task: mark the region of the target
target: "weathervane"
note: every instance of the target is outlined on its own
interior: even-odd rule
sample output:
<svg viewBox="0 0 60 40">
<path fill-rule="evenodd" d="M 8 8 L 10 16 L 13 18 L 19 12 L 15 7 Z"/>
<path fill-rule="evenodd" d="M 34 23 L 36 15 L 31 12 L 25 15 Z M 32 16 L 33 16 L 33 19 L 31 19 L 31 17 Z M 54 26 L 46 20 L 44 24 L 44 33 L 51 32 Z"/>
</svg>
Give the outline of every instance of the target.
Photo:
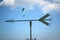
<svg viewBox="0 0 60 40">
<path fill-rule="evenodd" d="M 40 18 L 40 19 L 28 20 L 7 20 L 4 22 L 22 22 L 29 21 L 30 25 L 30 40 L 32 40 L 32 21 L 39 21 L 43 23 L 48 26 L 49 24 L 49 23 L 45 21 L 45 19 L 48 20 L 52 20 L 50 19 L 46 19 L 46 18 L 50 16 L 51 15 L 47 14 L 46 15 Z"/>
</svg>

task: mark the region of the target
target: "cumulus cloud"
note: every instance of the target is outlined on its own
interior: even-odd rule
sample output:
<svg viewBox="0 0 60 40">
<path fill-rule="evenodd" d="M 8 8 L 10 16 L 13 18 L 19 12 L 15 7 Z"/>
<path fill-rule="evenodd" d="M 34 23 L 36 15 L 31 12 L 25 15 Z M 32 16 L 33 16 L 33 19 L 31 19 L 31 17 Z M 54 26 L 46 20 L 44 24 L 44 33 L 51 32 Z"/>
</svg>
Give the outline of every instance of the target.
<svg viewBox="0 0 60 40">
<path fill-rule="evenodd" d="M 49 1 L 47 0 L 3 0 L 0 4 L 0 5 L 4 5 L 4 6 L 11 6 L 11 8 L 13 8 L 18 6 L 24 7 L 29 9 L 34 9 L 34 5 L 37 5 L 41 7 L 43 12 L 47 13 L 47 12 L 50 12 L 51 10 L 56 10 L 56 9 L 60 8 L 60 4 L 59 3 L 60 3 L 60 0 L 51 0 L 52 2 Z M 53 2 L 53 3 L 52 3 Z"/>
<path fill-rule="evenodd" d="M 15 0 L 2 0 L 0 3 L 0 7 L 1 5 L 6 6 L 13 6 L 15 4 Z"/>
<path fill-rule="evenodd" d="M 41 6 L 43 11 L 46 13 L 46 12 L 50 12 L 51 10 L 55 10 L 60 8 L 60 4 L 52 3 L 47 1 L 43 1 L 42 4 L 40 1 L 40 6 Z"/>
</svg>

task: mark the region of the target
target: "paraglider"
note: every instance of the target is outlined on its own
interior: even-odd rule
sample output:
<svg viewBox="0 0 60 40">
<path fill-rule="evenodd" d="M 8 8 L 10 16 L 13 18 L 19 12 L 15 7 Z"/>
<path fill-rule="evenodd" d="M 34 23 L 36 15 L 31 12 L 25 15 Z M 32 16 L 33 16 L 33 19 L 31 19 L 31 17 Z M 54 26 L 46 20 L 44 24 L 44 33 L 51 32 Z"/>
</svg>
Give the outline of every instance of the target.
<svg viewBox="0 0 60 40">
<path fill-rule="evenodd" d="M 22 13 L 25 9 L 24 7 L 22 10 Z"/>
</svg>

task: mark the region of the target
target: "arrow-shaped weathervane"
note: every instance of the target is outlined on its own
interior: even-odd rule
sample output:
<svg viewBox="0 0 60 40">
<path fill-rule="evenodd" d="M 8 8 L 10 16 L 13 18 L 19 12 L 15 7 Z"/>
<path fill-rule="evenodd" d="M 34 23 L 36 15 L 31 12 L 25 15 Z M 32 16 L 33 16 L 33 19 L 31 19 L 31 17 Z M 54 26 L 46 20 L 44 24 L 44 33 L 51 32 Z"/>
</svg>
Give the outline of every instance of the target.
<svg viewBox="0 0 60 40">
<path fill-rule="evenodd" d="M 20 22 L 29 21 L 30 23 L 30 40 L 32 40 L 32 21 L 40 21 L 46 25 L 49 25 L 49 23 L 45 21 L 44 22 L 45 18 L 46 18 L 50 15 L 48 14 L 46 14 L 46 15 L 39 19 L 31 20 L 8 20 L 4 22 Z"/>
<path fill-rule="evenodd" d="M 4 22 L 19 22 L 30 21 L 39 21 L 45 24 L 45 25 L 49 25 L 49 23 L 44 20 L 50 15 L 48 14 L 46 14 L 46 15 L 40 18 L 41 19 L 29 20 L 8 20 Z M 51 20 L 50 18 L 49 20 Z"/>
</svg>

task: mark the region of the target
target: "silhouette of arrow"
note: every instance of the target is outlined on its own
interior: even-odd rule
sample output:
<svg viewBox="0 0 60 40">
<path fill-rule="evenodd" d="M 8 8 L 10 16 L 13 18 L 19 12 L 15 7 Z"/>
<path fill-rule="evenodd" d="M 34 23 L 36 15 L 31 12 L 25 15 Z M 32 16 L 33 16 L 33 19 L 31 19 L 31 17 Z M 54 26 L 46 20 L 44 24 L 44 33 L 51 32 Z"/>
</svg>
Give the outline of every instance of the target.
<svg viewBox="0 0 60 40">
<path fill-rule="evenodd" d="M 45 17 L 46 19 L 49 15 L 50 14 L 46 14 L 46 15 L 40 18 L 39 21 L 40 21 L 45 24 L 48 25 L 49 25 L 49 23 L 45 21 Z"/>
<path fill-rule="evenodd" d="M 40 18 L 40 19 L 28 20 L 7 20 L 4 22 L 19 22 L 30 21 L 40 21 L 46 25 L 49 25 L 49 23 L 45 21 L 45 17 L 46 19 L 49 15 L 50 14 L 46 14 L 46 15 Z M 50 20 L 52 19 L 47 19 Z"/>
</svg>

